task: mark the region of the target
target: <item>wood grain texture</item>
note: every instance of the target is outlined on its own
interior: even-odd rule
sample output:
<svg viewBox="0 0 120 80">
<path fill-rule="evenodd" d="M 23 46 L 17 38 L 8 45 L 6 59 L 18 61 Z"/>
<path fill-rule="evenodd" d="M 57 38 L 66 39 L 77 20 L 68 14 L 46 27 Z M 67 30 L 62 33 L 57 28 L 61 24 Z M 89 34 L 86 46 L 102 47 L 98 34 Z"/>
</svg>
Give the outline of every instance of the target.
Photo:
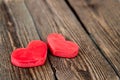
<svg viewBox="0 0 120 80">
<path fill-rule="evenodd" d="M 29 41 L 34 40 L 39 40 L 40 38 L 37 32 L 33 21 L 27 9 L 23 3 L 22 1 L 16 2 L 6 2 L 5 0 L 4 10 L 5 14 L 0 16 L 4 16 L 3 19 L 6 18 L 5 19 L 3 23 L 3 20 L 2 19 L 3 26 L 0 26 L 1 29 L 0 30 L 1 31 L 0 38 L 0 59 L 2 62 L 0 66 L 1 66 L 0 76 L 0 80 L 55 80 L 55 78 L 49 62 L 48 59 L 45 65 L 43 66 L 36 67 L 32 68 L 27 68 L 27 69 L 15 67 L 16 66 L 11 65 L 10 60 L 10 54 L 12 51 L 13 50 L 19 47 L 26 47 Z M 17 3 L 19 4 L 16 4 Z M 7 70 L 8 69 L 10 70 Z"/>
<path fill-rule="evenodd" d="M 10 56 L 9 58 L 10 54 L 9 54 L 11 50 L 10 40 L 9 42 L 9 40 L 6 29 L 5 28 L 6 24 L 5 26 L 5 21 L 3 15 L 4 13 L 2 9 L 1 2 L 0 5 L 0 79 L 2 80 L 6 80 L 10 78 L 12 74 L 9 74 L 13 72 L 12 67 L 10 63 Z M 10 67 L 7 67 L 8 66 Z"/>
<path fill-rule="evenodd" d="M 100 48 L 103 52 L 103 53 L 108 60 L 114 68 L 120 77 L 120 1 L 118 0 L 93 0 L 89 1 L 85 0 L 69 0 L 70 3 L 76 12 L 83 23 L 85 28 L 88 30 L 89 34 L 93 39 L 95 42 Z"/>
<path fill-rule="evenodd" d="M 68 40 L 75 41 L 80 47 L 80 49 L 79 56 L 78 56 L 74 59 L 66 59 L 62 58 L 54 57 L 50 55 L 49 58 L 56 75 L 56 78 L 59 80 L 119 80 L 113 69 L 112 69 L 104 58 L 95 46 L 86 33 L 75 17 L 72 13 L 69 8 L 64 1 L 60 0 L 38 0 L 34 1 L 26 0 L 25 3 L 36 25 L 37 30 L 39 31 L 39 35 L 41 36 L 42 40 L 46 41 L 46 38 L 49 33 L 57 32 L 58 33 L 62 33 Z"/>
<path fill-rule="evenodd" d="M 2 24 L 0 31 L 1 31 L 0 36 L 0 44 L 1 48 L 0 53 L 3 57 L 9 57 L 7 58 L 2 58 L 0 55 L 0 59 L 5 59 L 4 64 L 9 70 L 5 71 L 4 66 L 0 66 L 2 71 L 0 71 L 0 79 L 3 80 L 8 80 L 6 79 L 15 80 L 119 80 L 118 76 L 116 74 L 104 57 L 101 54 L 87 34 L 79 23 L 78 21 L 67 5 L 63 0 L 4 0 L 4 9 L 1 9 L 5 12 L 1 13 L 0 14 L 0 15 L 4 16 L 0 21 Z M 14 66 L 10 64 L 10 53 L 13 49 L 20 47 L 25 47 L 28 43 L 30 41 L 34 39 L 41 39 L 45 41 L 48 34 L 55 32 L 60 33 L 65 36 L 67 40 L 70 40 L 76 42 L 80 47 L 79 55 L 76 58 L 72 59 L 68 59 L 55 57 L 49 54 L 51 53 L 49 51 L 48 59 L 45 65 L 41 67 L 38 67 L 26 69 L 19 68 Z M 3 50 L 2 47 L 6 47 Z M 5 53 L 3 56 L 4 51 Z M 4 19 L 5 16 L 5 21 Z M 4 33 L 4 38 L 3 36 Z M 8 77 L 3 77 L 6 76 Z"/>
</svg>

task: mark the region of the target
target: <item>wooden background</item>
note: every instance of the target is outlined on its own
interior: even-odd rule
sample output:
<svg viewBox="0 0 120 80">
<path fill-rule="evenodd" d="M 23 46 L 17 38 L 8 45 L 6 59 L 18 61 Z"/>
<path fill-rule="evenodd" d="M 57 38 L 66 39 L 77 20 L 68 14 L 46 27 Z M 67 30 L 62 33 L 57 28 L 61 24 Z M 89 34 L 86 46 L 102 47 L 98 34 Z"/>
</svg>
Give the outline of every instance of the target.
<svg viewBox="0 0 120 80">
<path fill-rule="evenodd" d="M 120 0 L 0 0 L 0 80 L 119 80 L 120 78 Z M 26 47 L 27 44 L 32 40 L 37 40 L 39 39 L 45 41 L 48 34 L 52 33 L 54 32 L 63 34 L 66 38 L 68 40 L 70 40 L 76 42 L 80 47 L 79 55 L 75 58 L 71 59 L 68 59 L 56 57 L 52 55 L 48 51 L 48 56 L 47 61 L 44 66 L 40 66 L 32 68 L 27 68 L 27 69 L 14 66 L 11 64 L 10 59 L 11 52 L 17 48 L 22 47 Z"/>
</svg>

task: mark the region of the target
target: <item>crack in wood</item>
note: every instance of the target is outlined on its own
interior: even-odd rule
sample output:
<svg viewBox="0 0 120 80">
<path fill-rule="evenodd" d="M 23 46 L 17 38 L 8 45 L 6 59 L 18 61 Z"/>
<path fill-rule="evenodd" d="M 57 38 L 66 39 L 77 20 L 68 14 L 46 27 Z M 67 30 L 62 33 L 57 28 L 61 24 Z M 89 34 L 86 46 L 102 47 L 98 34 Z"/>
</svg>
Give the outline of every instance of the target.
<svg viewBox="0 0 120 80">
<path fill-rule="evenodd" d="M 113 69 L 118 77 L 120 78 L 119 72 L 117 70 L 110 60 L 104 55 L 104 51 L 100 48 L 95 39 L 89 32 L 80 18 L 77 13 L 69 2 L 69 0 L 65 0 L 66 3 L 74 14 L 77 19 L 84 29 L 85 31 L 89 36 L 89 37 L 97 48 L 105 59 L 106 59 L 109 64 Z M 97 11 L 93 10 L 97 8 L 93 8 L 96 6 L 92 3 L 90 2 L 92 1 L 86 0 L 87 4 L 88 3 L 90 4 L 86 6 L 88 6 L 95 12 Z"/>
<path fill-rule="evenodd" d="M 14 22 L 12 17 L 11 16 L 11 15 L 5 4 L 3 3 L 2 7 L 4 12 L 5 21 L 6 21 L 7 26 L 6 30 L 7 29 L 9 33 L 8 34 L 10 38 L 11 39 L 13 39 L 9 41 L 13 41 L 10 43 L 14 43 L 13 44 L 16 48 L 21 47 L 18 37 L 16 31 Z"/>
</svg>

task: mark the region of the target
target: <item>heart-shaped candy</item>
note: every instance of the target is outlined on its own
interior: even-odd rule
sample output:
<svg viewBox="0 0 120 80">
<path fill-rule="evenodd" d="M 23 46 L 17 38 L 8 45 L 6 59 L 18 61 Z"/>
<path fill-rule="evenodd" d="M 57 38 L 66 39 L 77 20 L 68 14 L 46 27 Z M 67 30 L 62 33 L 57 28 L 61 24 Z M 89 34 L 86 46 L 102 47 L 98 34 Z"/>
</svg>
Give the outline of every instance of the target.
<svg viewBox="0 0 120 80">
<path fill-rule="evenodd" d="M 53 33 L 49 35 L 48 35 L 47 39 L 48 45 L 53 55 L 61 57 L 69 58 L 73 58 L 73 57 L 77 56 L 79 50 L 79 46 L 75 43 L 74 42 L 65 40 L 65 39 L 61 34 Z"/>
<path fill-rule="evenodd" d="M 39 40 L 35 40 L 31 41 L 28 45 L 27 48 L 20 48 L 13 51 L 11 55 L 11 62 L 15 65 L 19 67 L 33 67 L 37 66 L 42 65 L 45 63 L 47 55 L 47 47 L 46 43 L 43 42 Z"/>
</svg>

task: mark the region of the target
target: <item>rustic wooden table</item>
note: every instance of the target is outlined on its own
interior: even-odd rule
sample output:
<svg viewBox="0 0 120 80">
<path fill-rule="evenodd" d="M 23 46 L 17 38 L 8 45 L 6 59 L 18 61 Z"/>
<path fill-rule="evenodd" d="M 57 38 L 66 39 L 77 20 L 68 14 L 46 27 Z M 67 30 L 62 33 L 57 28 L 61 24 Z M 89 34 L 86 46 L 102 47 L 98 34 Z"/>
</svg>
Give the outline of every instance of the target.
<svg viewBox="0 0 120 80">
<path fill-rule="evenodd" d="M 120 0 L 4 0 L 0 0 L 0 80 L 120 80 Z M 39 39 L 46 41 L 46 38 L 49 33 L 51 33 L 55 32 L 63 34 L 66 38 L 67 39 L 76 42 L 80 47 L 79 55 L 76 58 L 70 59 L 61 58 L 52 56 L 49 51 L 47 61 L 44 66 L 42 66 L 31 68 L 19 68 L 11 64 L 10 59 L 11 52 L 15 49 L 21 47 L 26 47 L 29 41 Z"/>
</svg>

